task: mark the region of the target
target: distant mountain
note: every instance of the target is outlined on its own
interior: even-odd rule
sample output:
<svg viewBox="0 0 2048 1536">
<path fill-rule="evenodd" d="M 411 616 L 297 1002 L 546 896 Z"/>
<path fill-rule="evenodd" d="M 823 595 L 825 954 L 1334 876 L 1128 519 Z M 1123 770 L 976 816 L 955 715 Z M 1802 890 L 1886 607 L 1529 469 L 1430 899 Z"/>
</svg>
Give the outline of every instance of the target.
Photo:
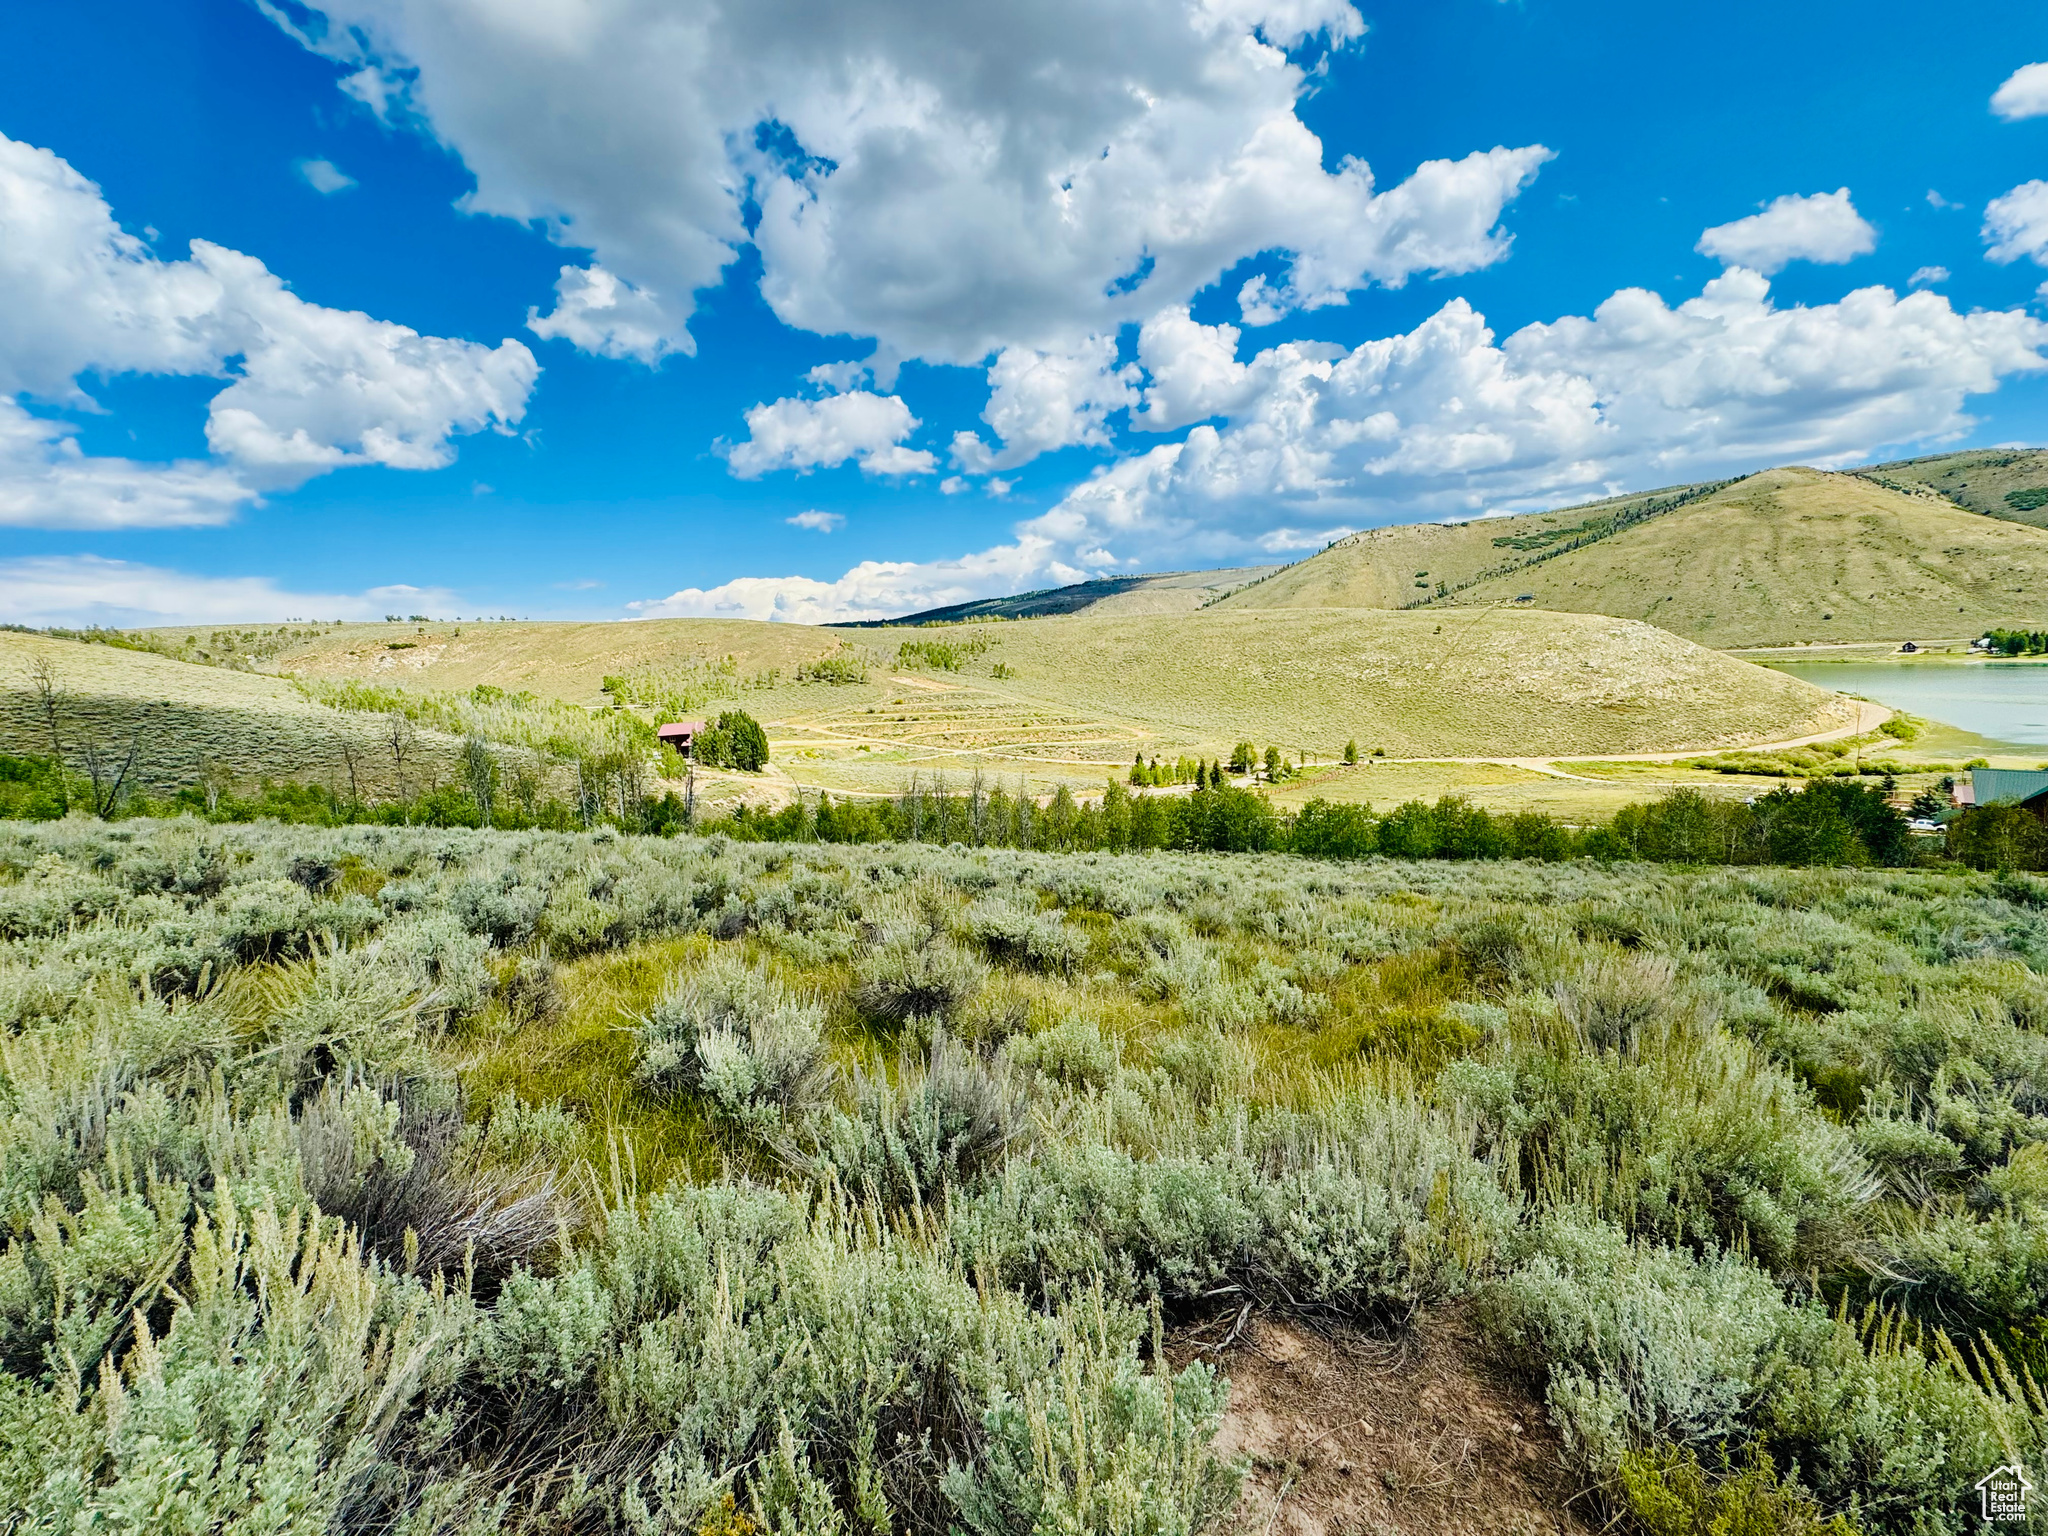
<svg viewBox="0 0 2048 1536">
<path fill-rule="evenodd" d="M 840 627 L 866 628 L 963 622 L 976 619 L 1007 619 L 1045 617 L 1086 611 L 1101 616 L 1191 612 L 1243 586 L 1285 568 L 1281 566 L 1257 567 L 1102 578 L 1083 583 L 936 608 L 886 620 L 858 622 Z"/>
<path fill-rule="evenodd" d="M 1682 487 L 1535 516 L 1383 529 L 1355 536 L 1226 598 L 1223 609 L 1518 606 L 1639 619 L 1719 648 L 1834 640 L 1950 639 L 1998 625 L 2048 624 L 2048 532 L 2006 516 L 1969 510 L 1955 498 L 1968 494 L 2015 512 L 2004 486 L 2039 478 L 2048 454 L 2002 452 L 1912 461 L 1850 475 L 1784 467 L 1726 483 Z"/>
</svg>

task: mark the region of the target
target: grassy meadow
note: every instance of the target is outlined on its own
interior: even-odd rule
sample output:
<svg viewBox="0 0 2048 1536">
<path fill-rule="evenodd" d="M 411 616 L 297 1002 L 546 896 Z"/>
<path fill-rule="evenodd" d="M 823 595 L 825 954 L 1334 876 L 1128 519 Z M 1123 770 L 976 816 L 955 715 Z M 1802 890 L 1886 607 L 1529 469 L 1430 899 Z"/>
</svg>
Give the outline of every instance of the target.
<svg viewBox="0 0 2048 1536">
<path fill-rule="evenodd" d="M 1136 756 L 1224 756 L 1243 738 L 1333 762 L 1349 738 L 1398 758 L 1577 755 L 1712 748 L 1828 730 L 1852 718 L 1824 692 L 1699 648 L 1644 626 L 1573 615 L 1435 616 L 1374 611 L 1245 613 L 1213 609 L 1195 615 L 1099 614 L 921 630 L 820 630 L 732 621 L 669 620 L 630 625 L 454 625 L 346 627 L 280 652 L 275 665 L 317 687 L 353 681 L 444 693 L 487 685 L 581 705 L 603 704 L 607 676 L 627 681 L 633 701 L 668 696 L 674 717 L 742 706 L 766 723 L 774 743 L 773 786 L 861 794 L 894 793 L 910 771 L 1020 779 L 1035 793 L 1096 788 Z"/>
<path fill-rule="evenodd" d="M 71 821 L 0 830 L 0 1507 L 16 1528 L 382 1532 L 1189 1533 L 1258 1529 L 1364 1529 L 1330 1457 L 1361 1487 L 1402 1489 L 1373 1529 L 1479 1531 L 1469 1489 L 1520 1475 L 1470 1437 L 1422 1445 L 1304 1425 L 1275 1457 L 1238 1459 L 1256 1404 L 1231 1388 L 1273 1365 L 1232 1340 L 1460 1338 L 1474 1412 L 1513 1416 L 1563 1480 L 1522 1528 L 1928 1535 L 1969 1529 L 1982 1471 L 2048 1451 L 2047 1336 L 2048 887 L 2026 877 L 1920 872 L 1102 856 L 558 834 Z M 1417 1397 L 1451 1381 L 1426 1351 L 1400 1380 Z"/>
</svg>

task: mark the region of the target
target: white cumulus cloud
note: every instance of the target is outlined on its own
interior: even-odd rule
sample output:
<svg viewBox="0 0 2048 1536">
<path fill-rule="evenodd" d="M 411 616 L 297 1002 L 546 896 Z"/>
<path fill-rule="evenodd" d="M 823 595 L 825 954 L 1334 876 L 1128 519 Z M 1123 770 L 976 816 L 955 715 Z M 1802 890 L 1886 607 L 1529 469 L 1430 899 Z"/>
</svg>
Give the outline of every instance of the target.
<svg viewBox="0 0 2048 1536">
<path fill-rule="evenodd" d="M 694 353 L 694 345 L 680 319 L 671 313 L 653 293 L 626 282 L 602 267 L 562 267 L 556 285 L 557 302 L 554 310 L 543 316 L 536 307 L 528 310 L 528 329 L 544 339 L 563 339 L 587 353 L 618 359 L 632 359 L 651 366 L 672 350 Z"/>
<path fill-rule="evenodd" d="M 1825 264 L 1842 264 L 1876 249 L 1876 230 L 1856 212 L 1846 186 L 1833 193 L 1781 196 L 1771 202 L 1762 212 L 1703 231 L 1695 249 L 1731 265 L 1747 267 L 1769 276 L 1796 259 Z"/>
<path fill-rule="evenodd" d="M 835 467 L 854 459 L 864 472 L 889 476 L 932 473 L 937 467 L 933 454 L 901 446 L 920 424 L 899 396 L 854 391 L 817 400 L 787 398 L 754 406 L 745 413 L 750 438 L 727 451 L 731 471 L 740 478 L 756 478 L 770 471 L 788 469 L 804 472 L 820 467 Z"/>
<path fill-rule="evenodd" d="M 252 473 L 283 485 L 345 465 L 378 464 L 400 469 L 441 469 L 455 460 L 452 437 L 518 422 L 539 369 L 529 349 L 510 339 L 494 349 L 463 340 L 424 336 L 400 324 L 306 303 L 253 258 L 196 240 L 193 259 L 222 288 L 221 319 L 245 337 L 241 370 L 209 406 L 208 444 Z"/>
<path fill-rule="evenodd" d="M 271 578 L 206 576 L 91 555 L 0 559 L 0 608 L 14 621 L 37 626 L 99 624 L 117 627 L 219 622 L 275 622 L 287 619 L 372 619 L 391 611 L 447 611 L 455 597 L 445 589 L 395 585 L 354 593 L 296 592 L 280 588 Z"/>
<path fill-rule="evenodd" d="M 266 10 L 296 37 L 349 67 L 348 91 L 391 121 L 413 121 L 459 153 L 477 181 L 468 209 L 536 223 L 635 289 L 660 295 L 664 344 L 683 349 L 693 301 L 749 245 L 760 254 L 760 292 L 784 323 L 816 333 L 874 338 L 887 357 L 973 365 L 1007 349 L 1063 354 L 1191 296 L 1244 258 L 1274 252 L 1280 274 L 1254 297 L 1259 315 L 1338 301 L 1361 285 L 1476 269 L 1506 254 L 1500 215 L 1550 153 L 1540 146 L 1500 147 L 1426 165 L 1385 187 L 1355 158 L 1326 168 L 1324 146 L 1296 112 L 1323 56 L 1360 38 L 1365 24 L 1348 0 L 1045 0 L 1026 6 L 940 6 L 897 0 L 850 6 L 817 0 L 623 0 L 538 6 L 530 0 L 324 0 Z"/>
<path fill-rule="evenodd" d="M 1917 268 L 1908 278 L 1908 288 L 1915 288 L 1928 285 L 1944 283 L 1950 280 L 1951 272 L 1943 265 L 1929 265 Z"/>
<path fill-rule="evenodd" d="M 1105 421 L 1110 413 L 1137 404 L 1137 368 L 1116 366 L 1116 338 L 1097 335 L 1072 351 L 1052 354 L 1014 346 L 1000 352 L 987 373 L 993 392 L 982 417 L 1002 442 L 993 452 L 974 432 L 956 433 L 951 450 L 956 463 L 973 474 L 1015 468 L 1044 453 L 1075 445 L 1106 446 L 1110 440 Z"/>
<path fill-rule="evenodd" d="M 538 371 L 531 353 L 515 340 L 490 348 L 303 301 L 257 259 L 202 240 L 192 241 L 189 260 L 165 261 L 118 227 L 97 187 L 48 150 L 0 137 L 0 396 L 9 406 L 0 419 L 0 494 L 7 521 L 65 526 L 161 526 L 221 521 L 259 489 L 284 487 L 345 464 L 435 469 L 453 461 L 452 436 L 518 422 Z M 84 456 L 68 433 L 25 413 L 22 397 L 95 408 L 79 377 L 129 372 L 210 376 L 226 381 L 209 406 L 206 438 L 222 464 L 153 465 Z M 103 494 L 107 504 L 95 514 L 89 502 Z"/>
<path fill-rule="evenodd" d="M 33 416 L 12 399 L 0 395 L 0 526 L 86 529 L 161 528 L 217 525 L 231 520 L 257 494 L 229 469 L 206 462 L 144 463 L 122 458 L 84 455 L 68 426 Z"/>
<path fill-rule="evenodd" d="M 788 525 L 828 534 L 843 526 L 847 520 L 843 514 L 811 509 L 785 519 Z"/>
<path fill-rule="evenodd" d="M 1991 98 L 1991 110 L 2003 120 L 2014 121 L 2048 114 L 2048 61 L 2025 65 L 2016 70 L 1998 89 Z"/>
<path fill-rule="evenodd" d="M 665 598 L 627 604 L 635 617 L 725 617 L 811 624 L 858 619 L 884 618 L 967 600 L 994 592 L 1012 592 L 1048 570 L 1066 571 L 1045 540 L 1027 535 L 1014 543 L 956 559 L 920 563 L 864 561 L 833 582 L 801 577 L 740 578 L 709 589 L 686 588 Z M 1085 580 L 1085 572 L 1073 571 L 1060 580 Z"/>
<path fill-rule="evenodd" d="M 1988 246 L 1987 255 L 1990 260 L 2005 265 L 2026 257 L 2041 266 L 2048 266 L 2048 181 L 2033 179 L 1988 203 L 1982 235 Z"/>
</svg>

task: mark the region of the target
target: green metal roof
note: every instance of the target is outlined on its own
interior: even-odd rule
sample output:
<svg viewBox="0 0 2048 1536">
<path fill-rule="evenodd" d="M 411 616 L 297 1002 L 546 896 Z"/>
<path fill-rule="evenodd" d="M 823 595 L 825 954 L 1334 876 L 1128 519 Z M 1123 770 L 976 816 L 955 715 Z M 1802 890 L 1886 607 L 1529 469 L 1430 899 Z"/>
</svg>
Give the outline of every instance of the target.
<svg viewBox="0 0 2048 1536">
<path fill-rule="evenodd" d="M 2048 771 L 1977 769 L 1970 774 L 1976 805 L 1999 803 L 2024 803 L 2048 791 Z"/>
</svg>

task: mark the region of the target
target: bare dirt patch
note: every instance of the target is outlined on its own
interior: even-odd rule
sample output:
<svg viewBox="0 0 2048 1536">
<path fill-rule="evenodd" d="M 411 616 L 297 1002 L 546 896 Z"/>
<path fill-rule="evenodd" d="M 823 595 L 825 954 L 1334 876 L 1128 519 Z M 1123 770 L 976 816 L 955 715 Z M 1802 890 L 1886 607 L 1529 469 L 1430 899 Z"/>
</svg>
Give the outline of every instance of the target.
<svg viewBox="0 0 2048 1536">
<path fill-rule="evenodd" d="M 1563 1466 L 1559 1441 L 1538 1398 L 1490 1365 L 1470 1325 L 1454 1311 L 1427 1316 L 1400 1337 L 1385 1341 L 1346 1327 L 1317 1328 L 1277 1317 L 1252 1320 L 1220 1354 L 1207 1352 L 1231 1331 L 1233 1315 L 1182 1334 L 1168 1350 L 1177 1365 L 1199 1356 L 1216 1360 L 1231 1382 L 1229 1408 L 1217 1440 L 1218 1453 L 1250 1462 L 1241 1500 L 1226 1528 L 1252 1536 L 1575 1536 L 1595 1529 L 1569 1503 L 1577 1486 Z"/>
</svg>

